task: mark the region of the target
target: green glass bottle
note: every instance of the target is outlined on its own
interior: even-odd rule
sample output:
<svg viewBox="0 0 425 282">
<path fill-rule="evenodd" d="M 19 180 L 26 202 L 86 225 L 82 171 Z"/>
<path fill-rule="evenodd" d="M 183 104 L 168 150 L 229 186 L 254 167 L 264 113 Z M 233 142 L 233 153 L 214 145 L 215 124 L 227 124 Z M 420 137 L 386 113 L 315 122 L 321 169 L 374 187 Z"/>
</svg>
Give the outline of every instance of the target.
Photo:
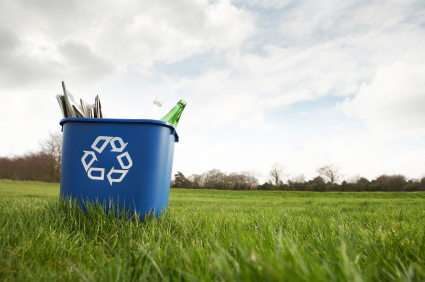
<svg viewBox="0 0 425 282">
<path fill-rule="evenodd" d="M 173 124 L 175 128 L 176 128 L 182 113 L 186 105 L 186 103 L 184 100 L 180 100 L 175 107 L 162 118 L 161 121 L 164 121 Z"/>
</svg>

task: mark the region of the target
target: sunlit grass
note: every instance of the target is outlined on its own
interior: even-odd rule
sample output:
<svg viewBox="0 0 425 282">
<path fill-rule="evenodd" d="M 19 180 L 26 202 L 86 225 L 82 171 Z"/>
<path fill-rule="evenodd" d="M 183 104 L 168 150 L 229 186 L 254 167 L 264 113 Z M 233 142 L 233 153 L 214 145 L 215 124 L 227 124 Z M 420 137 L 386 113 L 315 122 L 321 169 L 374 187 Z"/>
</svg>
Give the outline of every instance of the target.
<svg viewBox="0 0 425 282">
<path fill-rule="evenodd" d="M 325 193 L 256 191 L 252 192 L 172 189 L 169 211 L 158 219 L 147 219 L 142 223 L 137 220 L 125 220 L 104 213 L 101 207 L 89 207 L 86 213 L 71 203 L 58 202 L 59 185 L 35 183 L 33 192 L 30 184 L 0 181 L 0 279 L 4 280 L 147 281 L 214 281 L 398 281 L 425 280 L 425 236 L 425 193 Z"/>
</svg>

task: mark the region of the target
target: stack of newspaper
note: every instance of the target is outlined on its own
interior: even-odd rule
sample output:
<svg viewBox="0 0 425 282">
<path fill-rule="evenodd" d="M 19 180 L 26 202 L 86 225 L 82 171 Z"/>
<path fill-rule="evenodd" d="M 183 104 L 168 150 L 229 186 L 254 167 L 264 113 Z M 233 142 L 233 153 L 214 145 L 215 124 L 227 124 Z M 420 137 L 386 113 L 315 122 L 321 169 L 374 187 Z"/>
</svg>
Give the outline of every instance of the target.
<svg viewBox="0 0 425 282">
<path fill-rule="evenodd" d="M 72 117 L 85 118 L 104 118 L 100 101 L 98 94 L 95 99 L 95 104 L 90 104 L 81 99 L 80 100 L 80 104 L 76 103 L 73 95 L 67 90 L 63 81 L 62 80 L 62 84 L 64 95 L 58 94 L 56 96 L 58 102 L 64 118 Z"/>
</svg>

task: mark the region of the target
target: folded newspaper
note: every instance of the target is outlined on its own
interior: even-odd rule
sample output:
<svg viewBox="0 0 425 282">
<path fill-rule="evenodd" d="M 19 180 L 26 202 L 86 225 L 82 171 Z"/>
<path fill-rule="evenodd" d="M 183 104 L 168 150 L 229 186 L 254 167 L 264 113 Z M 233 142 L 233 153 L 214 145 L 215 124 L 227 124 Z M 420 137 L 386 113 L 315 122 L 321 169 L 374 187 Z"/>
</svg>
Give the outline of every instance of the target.
<svg viewBox="0 0 425 282">
<path fill-rule="evenodd" d="M 64 118 L 72 117 L 83 118 L 104 118 L 104 117 L 99 97 L 98 94 L 95 98 L 95 104 L 90 104 L 81 99 L 78 104 L 75 100 L 74 97 L 65 86 L 65 84 L 62 80 L 62 86 L 64 94 L 63 95 L 59 94 L 56 95 L 56 98 L 59 104 L 62 114 Z"/>
</svg>

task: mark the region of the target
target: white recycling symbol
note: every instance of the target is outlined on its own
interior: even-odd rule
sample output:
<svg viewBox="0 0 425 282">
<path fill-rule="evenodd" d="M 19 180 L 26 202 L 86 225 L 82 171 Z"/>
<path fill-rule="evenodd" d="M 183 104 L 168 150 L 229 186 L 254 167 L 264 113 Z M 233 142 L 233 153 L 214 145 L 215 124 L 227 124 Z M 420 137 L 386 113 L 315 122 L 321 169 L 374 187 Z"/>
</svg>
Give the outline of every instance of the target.
<svg viewBox="0 0 425 282">
<path fill-rule="evenodd" d="M 108 144 L 110 144 L 112 148 L 110 151 L 116 153 L 120 153 L 124 150 L 128 143 L 124 143 L 121 137 L 98 136 L 93 143 L 91 147 L 94 151 L 88 151 L 83 150 L 84 154 L 81 159 L 84 168 L 87 173 L 88 177 L 93 180 L 104 180 L 105 168 L 91 167 L 92 165 L 97 159 L 95 151 L 100 154 L 104 151 Z M 121 182 L 124 178 L 133 164 L 132 159 L 127 151 L 116 157 L 122 169 L 115 169 L 113 165 L 107 176 L 111 186 L 113 182 Z M 112 174 L 116 173 L 122 175 L 118 178 L 112 178 Z M 100 176 L 96 175 L 92 175 L 92 172 L 100 172 Z M 98 142 L 104 141 L 102 145 L 98 148 Z M 128 163 L 126 166 L 123 161 L 125 157 Z M 87 162 L 88 155 L 91 155 L 91 159 Z M 119 147 L 116 145 L 119 144 Z"/>
</svg>

